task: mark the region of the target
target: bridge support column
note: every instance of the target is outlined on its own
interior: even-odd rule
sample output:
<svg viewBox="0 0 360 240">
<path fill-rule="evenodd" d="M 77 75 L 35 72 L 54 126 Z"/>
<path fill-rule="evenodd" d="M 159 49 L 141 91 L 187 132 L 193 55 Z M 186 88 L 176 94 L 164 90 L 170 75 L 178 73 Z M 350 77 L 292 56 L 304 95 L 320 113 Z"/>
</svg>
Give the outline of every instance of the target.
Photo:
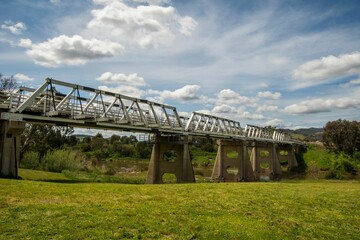
<svg viewBox="0 0 360 240">
<path fill-rule="evenodd" d="M 219 145 L 216 159 L 212 174 L 212 179 L 219 181 L 233 182 L 244 181 L 254 181 L 255 179 L 253 171 L 251 165 L 249 157 L 247 142 L 242 141 L 217 140 L 218 147 Z"/>
<path fill-rule="evenodd" d="M 256 180 L 275 180 L 281 178 L 282 172 L 277 152 L 277 144 L 274 143 L 270 144 L 253 143 L 252 147 L 251 156 L 251 161 Z"/>
<path fill-rule="evenodd" d="M 18 167 L 20 156 L 20 136 L 23 131 L 25 127 L 25 123 L 18 121 L 0 121 L 0 162 L 1 160 L 0 167 L 0 176 L 7 178 L 18 178 Z"/>
<path fill-rule="evenodd" d="M 192 166 L 190 157 L 188 136 L 162 136 L 158 133 L 155 138 L 148 170 L 148 174 L 146 184 L 155 184 L 164 183 L 162 178 L 165 173 L 170 173 L 175 175 L 177 183 L 191 183 L 195 182 L 194 172 Z M 171 155 L 169 159 L 169 155 Z"/>
</svg>

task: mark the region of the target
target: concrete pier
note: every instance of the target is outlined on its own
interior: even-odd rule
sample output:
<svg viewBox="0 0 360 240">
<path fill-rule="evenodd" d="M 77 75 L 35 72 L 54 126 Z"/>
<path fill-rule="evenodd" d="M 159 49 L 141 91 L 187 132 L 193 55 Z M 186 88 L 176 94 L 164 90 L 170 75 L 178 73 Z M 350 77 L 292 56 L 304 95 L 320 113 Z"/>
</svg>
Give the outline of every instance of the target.
<svg viewBox="0 0 360 240">
<path fill-rule="evenodd" d="M 20 156 L 20 136 L 23 131 L 25 127 L 25 122 L 15 121 L 0 121 L 0 162 L 1 160 L 0 167 L 0 176 L 7 178 L 18 178 L 18 168 Z"/>
<path fill-rule="evenodd" d="M 150 161 L 149 166 L 147 179 L 146 184 L 155 184 L 164 183 L 162 178 L 165 173 L 170 173 L 176 175 L 176 183 L 194 183 L 195 179 L 190 157 L 189 146 L 189 141 L 188 136 L 162 136 L 158 133 L 155 137 L 155 141 L 153 147 Z M 174 159 L 167 159 L 167 153 L 174 155 Z"/>
</svg>

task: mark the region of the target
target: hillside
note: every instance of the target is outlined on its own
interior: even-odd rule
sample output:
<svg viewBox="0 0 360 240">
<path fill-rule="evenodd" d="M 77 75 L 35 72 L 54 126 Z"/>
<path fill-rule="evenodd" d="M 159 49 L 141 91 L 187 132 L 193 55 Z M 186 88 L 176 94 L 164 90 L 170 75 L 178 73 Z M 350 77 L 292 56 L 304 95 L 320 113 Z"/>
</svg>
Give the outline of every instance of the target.
<svg viewBox="0 0 360 240">
<path fill-rule="evenodd" d="M 321 140 L 321 136 L 323 131 L 323 128 L 301 128 L 299 129 L 294 130 L 288 129 L 279 129 L 282 131 L 291 135 L 295 138 L 297 138 L 301 140 L 310 141 L 317 141 Z"/>
</svg>

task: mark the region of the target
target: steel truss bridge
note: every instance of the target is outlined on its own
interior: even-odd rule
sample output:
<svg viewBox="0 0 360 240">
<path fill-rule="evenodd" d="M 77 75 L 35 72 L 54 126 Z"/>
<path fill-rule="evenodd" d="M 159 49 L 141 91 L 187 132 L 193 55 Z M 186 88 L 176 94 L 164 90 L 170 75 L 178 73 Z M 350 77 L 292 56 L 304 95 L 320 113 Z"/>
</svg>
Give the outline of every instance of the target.
<svg viewBox="0 0 360 240">
<path fill-rule="evenodd" d="M 120 94 L 47 78 L 43 84 L 36 89 L 25 87 L 20 87 L 14 91 L 0 91 L 0 107 L 3 139 L 2 148 L 7 144 L 6 138 L 10 134 L 16 134 L 22 131 L 25 122 L 36 123 L 42 123 L 74 127 L 104 129 L 145 133 L 152 133 L 158 136 L 171 135 L 177 135 L 187 137 L 191 136 L 206 137 L 217 139 L 247 142 L 258 142 L 289 145 L 301 145 L 301 143 L 291 139 L 290 136 L 277 130 L 247 124 L 243 129 L 238 121 L 193 111 L 190 117 L 180 116 L 175 107 L 143 99 L 131 97 Z M 2 155 L 2 165 L 9 160 L 3 160 L 8 155 L 4 149 Z"/>
</svg>

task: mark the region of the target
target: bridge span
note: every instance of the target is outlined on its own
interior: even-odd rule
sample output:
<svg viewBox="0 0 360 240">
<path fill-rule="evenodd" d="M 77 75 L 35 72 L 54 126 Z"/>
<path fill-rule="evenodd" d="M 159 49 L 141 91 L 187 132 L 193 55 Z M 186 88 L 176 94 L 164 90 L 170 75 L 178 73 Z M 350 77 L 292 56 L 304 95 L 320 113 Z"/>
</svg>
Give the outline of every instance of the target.
<svg viewBox="0 0 360 240">
<path fill-rule="evenodd" d="M 25 127 L 25 123 L 41 123 L 73 127 L 103 129 L 144 133 L 150 133 L 154 135 L 154 142 L 148 172 L 147 183 L 162 183 L 162 176 L 166 173 L 171 173 L 175 175 L 178 182 L 195 182 L 194 174 L 189 151 L 189 146 L 194 138 L 200 137 L 216 139 L 219 146 L 212 175 L 213 179 L 220 181 L 255 181 L 263 177 L 274 179 L 281 177 L 283 169 L 291 169 L 297 166 L 296 154 L 300 152 L 304 144 L 294 140 L 288 135 L 274 129 L 264 128 L 252 125 L 247 125 L 243 129 L 239 122 L 229 119 L 197 112 L 193 112 L 190 117 L 184 117 L 179 115 L 175 107 L 164 104 L 88 87 L 47 78 L 43 84 L 36 89 L 25 87 L 20 87 L 13 91 L 0 91 L 0 162 L 0 177 L 17 177 L 17 172 L 19 161 L 20 136 Z M 168 151 L 175 151 L 177 158 L 174 162 L 165 161 L 164 155 Z"/>
</svg>

